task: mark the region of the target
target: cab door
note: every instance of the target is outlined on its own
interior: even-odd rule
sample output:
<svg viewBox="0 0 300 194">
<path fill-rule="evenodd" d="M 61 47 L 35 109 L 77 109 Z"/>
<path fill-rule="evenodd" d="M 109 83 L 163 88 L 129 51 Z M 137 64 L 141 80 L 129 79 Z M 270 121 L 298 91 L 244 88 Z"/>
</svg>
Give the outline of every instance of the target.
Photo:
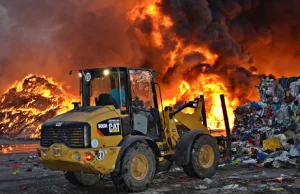
<svg viewBox="0 0 300 194">
<path fill-rule="evenodd" d="M 131 107 L 133 130 L 132 134 L 140 135 L 144 135 L 149 137 L 155 140 L 161 139 L 161 129 L 160 120 L 157 101 L 156 97 L 154 81 L 152 72 L 148 70 L 138 69 L 130 69 L 129 72 L 131 96 L 132 97 L 131 102 Z"/>
</svg>

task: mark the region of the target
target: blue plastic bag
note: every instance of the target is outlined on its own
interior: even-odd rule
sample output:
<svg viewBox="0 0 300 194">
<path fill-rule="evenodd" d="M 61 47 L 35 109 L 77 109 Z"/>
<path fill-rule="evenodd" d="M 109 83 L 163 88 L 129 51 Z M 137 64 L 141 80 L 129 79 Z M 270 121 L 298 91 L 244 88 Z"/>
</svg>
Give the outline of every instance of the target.
<svg viewBox="0 0 300 194">
<path fill-rule="evenodd" d="M 298 151 L 300 152 L 300 141 L 297 141 L 295 145 Z"/>
</svg>

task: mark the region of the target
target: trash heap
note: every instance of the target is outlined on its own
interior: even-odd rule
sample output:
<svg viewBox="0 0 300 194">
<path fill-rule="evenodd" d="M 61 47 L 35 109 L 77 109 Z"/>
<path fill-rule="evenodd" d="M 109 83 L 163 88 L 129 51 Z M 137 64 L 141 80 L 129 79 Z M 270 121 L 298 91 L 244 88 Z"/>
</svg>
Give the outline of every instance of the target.
<svg viewBox="0 0 300 194">
<path fill-rule="evenodd" d="M 295 77 L 287 78 L 283 77 L 277 80 L 266 77 L 261 82 L 258 87 L 260 96 L 260 102 L 250 102 L 238 107 L 235 111 L 235 119 L 234 128 L 232 134 L 232 151 L 235 156 L 242 156 L 232 161 L 233 165 L 241 163 L 245 163 L 260 167 L 264 167 L 271 166 L 278 167 L 290 165 L 299 167 L 300 147 L 300 77 Z"/>
</svg>

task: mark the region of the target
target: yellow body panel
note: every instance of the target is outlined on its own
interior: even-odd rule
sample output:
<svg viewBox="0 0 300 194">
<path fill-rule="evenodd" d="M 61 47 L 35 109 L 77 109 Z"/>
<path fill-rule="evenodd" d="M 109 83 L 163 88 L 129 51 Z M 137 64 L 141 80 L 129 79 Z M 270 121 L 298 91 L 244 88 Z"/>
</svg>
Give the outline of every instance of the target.
<svg viewBox="0 0 300 194">
<path fill-rule="evenodd" d="M 58 121 L 56 122 L 63 121 L 72 121 L 83 122 L 87 122 L 90 120 L 94 120 L 94 118 L 98 118 L 99 120 L 99 116 L 101 116 L 106 113 L 113 112 L 111 111 L 115 112 L 115 108 L 112 106 L 106 106 L 104 107 L 99 109 L 91 112 L 80 112 L 82 111 L 67 112 L 56 116 L 49 120 L 50 121 Z M 105 120 L 103 119 L 101 118 L 101 120 Z"/>
<path fill-rule="evenodd" d="M 41 151 L 41 155 L 40 159 L 43 164 L 52 169 L 62 170 L 67 171 L 81 171 L 91 173 L 103 174 L 107 174 L 113 172 L 114 170 L 117 157 L 121 147 L 116 147 L 122 139 L 122 135 L 106 136 L 100 136 L 97 132 L 97 123 L 113 118 L 120 118 L 129 116 L 127 115 L 121 115 L 120 110 L 116 109 L 112 106 L 106 106 L 92 112 L 69 112 L 56 116 L 48 121 L 55 121 L 60 122 L 67 121 L 88 122 L 91 127 L 91 141 L 96 139 L 98 142 L 98 146 L 94 148 L 70 148 L 64 144 L 58 143 L 53 144 L 48 148 L 44 147 L 40 147 L 37 151 Z M 102 162 L 96 159 L 96 155 L 99 150 L 105 151 L 105 158 Z M 83 159 L 86 152 L 90 152 L 93 156 L 93 160 L 89 162 Z M 57 146 L 61 150 L 62 154 L 61 156 L 54 156 L 53 151 Z M 75 159 L 75 153 L 79 153 L 81 157 L 79 161 Z M 42 156 L 45 152 L 46 157 Z"/>
<path fill-rule="evenodd" d="M 196 116 L 192 114 L 186 114 L 182 112 L 180 112 L 173 116 L 185 126 L 190 129 L 197 130 L 204 130 L 206 134 L 210 134 L 207 128 L 203 125 L 201 120 Z"/>
<path fill-rule="evenodd" d="M 70 121 L 87 122 L 90 124 L 91 128 L 91 141 L 95 139 L 99 142 L 97 147 L 95 148 L 100 148 L 113 146 L 117 146 L 122 139 L 122 135 L 110 136 L 100 136 L 97 132 L 97 123 L 106 120 L 113 118 L 120 118 L 129 116 L 127 115 L 121 115 L 119 109 L 116 109 L 112 106 L 106 106 L 104 107 L 99 109 L 92 112 L 68 112 L 57 116 L 49 120 L 50 121 Z"/>
<path fill-rule="evenodd" d="M 65 144 L 57 144 L 59 143 L 51 145 L 49 148 L 42 147 L 38 148 L 41 153 L 40 161 L 49 168 L 58 170 L 69 171 L 81 171 L 89 173 L 102 174 L 108 174 L 114 171 L 117 157 L 121 147 L 111 147 L 100 149 L 75 149 L 67 147 Z M 96 156 L 99 151 L 103 151 L 105 154 L 103 161 L 98 160 Z M 93 157 L 91 161 L 87 161 L 85 157 L 86 153 L 87 152 L 91 153 Z M 80 160 L 76 159 L 77 152 L 80 156 Z"/>
</svg>

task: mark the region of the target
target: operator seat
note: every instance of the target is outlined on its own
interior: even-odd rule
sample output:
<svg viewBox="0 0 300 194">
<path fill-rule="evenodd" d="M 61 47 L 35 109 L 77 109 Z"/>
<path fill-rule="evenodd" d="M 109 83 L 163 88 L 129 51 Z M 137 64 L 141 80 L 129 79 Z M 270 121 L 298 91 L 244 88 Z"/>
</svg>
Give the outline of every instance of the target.
<svg viewBox="0 0 300 194">
<path fill-rule="evenodd" d="M 106 94 L 100 94 L 98 98 L 99 99 L 95 98 L 96 106 L 101 106 L 112 105 L 117 109 L 119 108 L 117 103 L 113 97 L 111 96 L 113 95 L 108 94 L 104 93 Z"/>
</svg>

